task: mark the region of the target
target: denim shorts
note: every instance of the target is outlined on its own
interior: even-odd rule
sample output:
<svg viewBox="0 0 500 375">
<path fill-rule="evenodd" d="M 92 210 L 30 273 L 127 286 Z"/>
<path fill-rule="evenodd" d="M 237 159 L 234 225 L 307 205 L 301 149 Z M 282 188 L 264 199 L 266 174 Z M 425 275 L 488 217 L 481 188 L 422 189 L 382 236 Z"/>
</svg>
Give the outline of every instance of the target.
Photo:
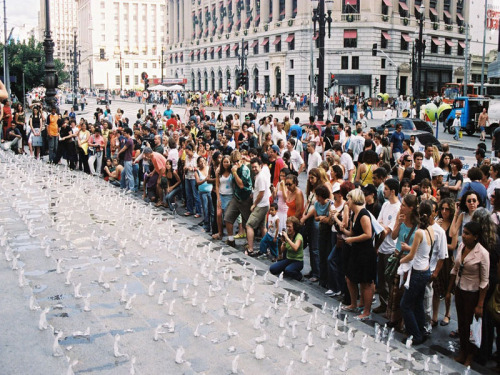
<svg viewBox="0 0 500 375">
<path fill-rule="evenodd" d="M 220 194 L 221 206 L 222 210 L 225 211 L 228 205 L 232 198 L 232 195 L 226 195 Z"/>
</svg>

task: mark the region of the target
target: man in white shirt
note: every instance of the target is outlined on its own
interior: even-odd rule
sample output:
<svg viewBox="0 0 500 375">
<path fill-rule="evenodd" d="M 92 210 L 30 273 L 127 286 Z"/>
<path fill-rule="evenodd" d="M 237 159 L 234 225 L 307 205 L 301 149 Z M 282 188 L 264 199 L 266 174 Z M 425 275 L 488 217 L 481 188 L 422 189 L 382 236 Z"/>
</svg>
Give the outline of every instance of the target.
<svg viewBox="0 0 500 375">
<path fill-rule="evenodd" d="M 395 242 L 392 238 L 391 232 L 394 228 L 396 220 L 401 204 L 398 198 L 399 188 L 399 182 L 392 178 L 385 181 L 384 186 L 384 196 L 387 200 L 382 206 L 381 210 L 377 219 L 380 224 L 384 227 L 384 231 L 380 235 L 379 239 L 376 244 L 378 257 L 377 264 L 377 279 L 378 281 L 377 288 L 379 295 L 380 305 L 372 311 L 375 313 L 385 313 L 387 306 L 391 284 L 391 280 L 386 280 L 385 275 L 385 270 L 387 267 L 389 257 L 395 252 Z"/>
<path fill-rule="evenodd" d="M 390 105 L 390 103 L 387 107 L 387 108 L 384 113 L 384 121 L 388 121 L 389 120 L 392 118 L 392 109 Z"/>
<path fill-rule="evenodd" d="M 433 153 L 433 145 L 429 143 L 425 145 L 424 157 L 423 159 L 422 166 L 426 168 L 429 172 L 430 173 L 436 166 L 434 162 Z"/>
<path fill-rule="evenodd" d="M 309 142 L 307 146 L 307 151 L 309 152 L 308 161 L 308 165 L 307 172 L 309 173 L 310 170 L 314 168 L 318 168 L 322 161 L 321 155 L 315 150 L 316 146 L 315 142 Z"/>
<path fill-rule="evenodd" d="M 253 247 L 255 230 L 261 227 L 262 233 L 265 233 L 265 221 L 268 210 L 269 210 L 271 193 L 270 187 L 271 183 L 270 174 L 268 167 L 263 165 L 261 158 L 253 158 L 251 161 L 251 170 L 255 176 L 255 181 L 253 191 L 253 203 L 250 209 L 251 213 L 247 221 L 246 226 L 248 249 L 247 248 L 248 255 L 253 256 Z M 255 251 L 255 255 L 259 254 Z"/>
<path fill-rule="evenodd" d="M 259 127 L 258 133 L 259 145 L 262 145 L 264 141 L 265 136 L 267 133 L 271 133 L 271 127 L 269 119 L 269 117 L 266 117 L 264 120 L 264 124 Z"/>
<path fill-rule="evenodd" d="M 342 123 L 338 123 L 340 124 L 337 124 L 337 130 L 339 134 L 339 141 L 342 145 L 344 142 L 346 137 L 344 129 L 344 125 Z M 338 108 L 340 108 L 339 106 Z"/>
<path fill-rule="evenodd" d="M 358 162 L 358 158 L 360 153 L 363 152 L 365 144 L 365 139 L 363 131 L 359 131 L 354 137 L 351 137 L 351 141 L 349 149 L 351 149 L 353 153 L 353 160 L 355 163 Z"/>
<path fill-rule="evenodd" d="M 432 203 L 433 211 L 430 217 L 430 224 L 434 232 L 434 237 L 433 239 L 434 243 L 430 260 L 430 269 L 431 275 L 430 282 L 426 284 L 424 299 L 424 306 L 426 318 L 426 324 L 424 328 L 426 332 L 430 333 L 432 330 L 432 324 L 436 325 L 437 321 L 433 322 L 433 302 L 439 304 L 441 296 L 438 294 L 434 296 L 434 287 L 433 285 L 443 265 L 444 259 L 448 258 L 448 247 L 446 234 L 439 224 L 434 221 L 438 214 L 438 205 L 436 201 L 428 200 L 431 205 Z M 443 286 L 446 291 L 447 286 Z"/>
<path fill-rule="evenodd" d="M 276 128 L 274 129 L 273 130 L 272 138 L 273 144 L 278 145 L 279 138 L 280 139 L 282 139 L 285 143 L 286 141 L 286 133 L 283 129 L 284 126 L 282 122 L 278 122 L 276 119 Z"/>
<path fill-rule="evenodd" d="M 358 121 L 362 124 L 362 128 L 365 129 L 368 127 L 368 122 L 365 116 L 364 117 L 364 112 L 360 112 L 359 114 L 360 118 Z"/>
<path fill-rule="evenodd" d="M 352 181 L 353 176 L 355 168 L 354 164 L 350 155 L 346 152 L 342 153 L 342 145 L 338 142 L 334 142 L 333 148 L 332 149 L 340 158 L 340 162 L 344 167 L 344 174 L 343 179 L 348 181 Z"/>
<path fill-rule="evenodd" d="M 287 149 L 290 153 L 291 157 L 290 156 L 290 161 L 292 165 L 294 170 L 300 175 L 300 174 L 305 168 L 305 163 L 299 152 L 295 149 L 296 140 L 294 138 L 290 138 L 287 143 Z"/>
</svg>

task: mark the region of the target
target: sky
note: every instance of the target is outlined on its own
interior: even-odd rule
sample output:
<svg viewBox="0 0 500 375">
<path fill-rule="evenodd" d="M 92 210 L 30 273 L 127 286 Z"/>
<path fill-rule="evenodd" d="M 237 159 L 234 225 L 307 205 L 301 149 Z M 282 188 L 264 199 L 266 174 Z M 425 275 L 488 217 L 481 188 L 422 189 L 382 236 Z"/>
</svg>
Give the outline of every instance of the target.
<svg viewBox="0 0 500 375">
<path fill-rule="evenodd" d="M 36 27 L 38 23 L 38 12 L 40 8 L 40 0 L 6 0 L 7 18 L 8 33 L 12 27 L 15 27 L 13 34 L 14 38 L 17 37 L 16 26 L 21 26 L 27 24 L 33 27 Z M 2 35 L 3 37 L 3 25 L 4 19 L 3 14 L 3 0 L 0 0 L 0 15 Z"/>
</svg>

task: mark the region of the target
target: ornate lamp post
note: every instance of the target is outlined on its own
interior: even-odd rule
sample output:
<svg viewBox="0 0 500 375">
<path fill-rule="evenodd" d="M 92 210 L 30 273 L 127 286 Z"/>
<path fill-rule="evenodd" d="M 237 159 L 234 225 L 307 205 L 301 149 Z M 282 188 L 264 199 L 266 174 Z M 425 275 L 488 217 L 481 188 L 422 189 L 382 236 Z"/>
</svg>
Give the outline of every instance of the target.
<svg viewBox="0 0 500 375">
<path fill-rule="evenodd" d="M 58 77 L 55 70 L 54 57 L 53 58 L 54 50 L 54 43 L 51 37 L 50 25 L 50 21 L 49 0 L 45 0 L 46 23 L 45 28 L 45 38 L 43 43 L 45 54 L 45 75 L 44 84 L 46 89 L 45 100 L 46 104 L 49 108 L 56 107 L 57 101 L 55 97 L 56 95 L 56 88 L 58 85 Z"/>
<path fill-rule="evenodd" d="M 77 95 L 78 93 L 78 79 L 79 81 L 78 67 L 80 64 L 80 51 L 77 51 L 77 30 L 78 29 L 74 28 L 74 48 L 72 52 L 70 49 L 70 55 L 73 59 L 73 95 L 74 93 L 73 102 L 73 106 L 76 110 L 78 107 Z"/>
<path fill-rule="evenodd" d="M 317 116 L 319 121 L 323 121 L 324 117 L 324 91 L 325 69 L 325 58 L 324 54 L 325 44 L 325 36 L 326 32 L 325 27 L 328 23 L 328 37 L 331 38 L 331 30 L 332 16 L 331 18 L 333 4 L 333 0 L 312 0 L 313 6 L 313 15 L 312 20 L 314 24 L 314 34 L 316 31 L 316 25 L 318 22 L 319 28 L 319 33 L 318 37 L 319 47 L 318 67 L 319 73 L 317 88 L 318 106 Z M 327 5 L 327 16 L 325 13 L 325 2 Z"/>
<path fill-rule="evenodd" d="M 421 80 L 421 74 L 422 56 L 425 49 L 425 45 L 423 41 L 423 29 L 425 17 L 424 14 L 424 7 L 423 2 L 420 8 L 420 16 L 418 17 L 419 27 L 419 36 L 417 42 L 417 67 L 416 88 L 414 88 L 414 96 L 416 100 L 416 109 L 417 117 L 420 117 L 420 102 Z"/>
</svg>

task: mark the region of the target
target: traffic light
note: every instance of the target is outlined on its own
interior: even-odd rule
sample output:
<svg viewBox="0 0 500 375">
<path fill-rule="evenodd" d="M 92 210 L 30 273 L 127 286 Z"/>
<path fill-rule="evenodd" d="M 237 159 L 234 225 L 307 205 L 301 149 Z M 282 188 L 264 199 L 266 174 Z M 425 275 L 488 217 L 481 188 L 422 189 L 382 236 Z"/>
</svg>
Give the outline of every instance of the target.
<svg viewBox="0 0 500 375">
<path fill-rule="evenodd" d="M 335 75 L 331 73 L 329 75 L 329 83 L 328 88 L 332 88 L 335 84 Z"/>
<path fill-rule="evenodd" d="M 244 87 L 247 85 L 248 81 L 248 79 L 247 72 L 242 72 L 240 78 L 240 85 Z"/>
<path fill-rule="evenodd" d="M 372 47 L 372 56 L 377 56 L 377 43 L 374 43 Z"/>
<path fill-rule="evenodd" d="M 237 72 L 236 77 L 236 88 L 238 88 L 241 84 L 241 73 L 239 72 Z"/>
<path fill-rule="evenodd" d="M 148 75 L 146 72 L 143 72 L 141 75 L 142 80 L 143 78 L 144 84 L 144 89 L 145 91 L 148 90 L 149 86 L 149 82 Z"/>
<path fill-rule="evenodd" d="M 105 59 L 105 51 L 102 47 L 100 50 L 100 59 L 103 60 Z"/>
</svg>

